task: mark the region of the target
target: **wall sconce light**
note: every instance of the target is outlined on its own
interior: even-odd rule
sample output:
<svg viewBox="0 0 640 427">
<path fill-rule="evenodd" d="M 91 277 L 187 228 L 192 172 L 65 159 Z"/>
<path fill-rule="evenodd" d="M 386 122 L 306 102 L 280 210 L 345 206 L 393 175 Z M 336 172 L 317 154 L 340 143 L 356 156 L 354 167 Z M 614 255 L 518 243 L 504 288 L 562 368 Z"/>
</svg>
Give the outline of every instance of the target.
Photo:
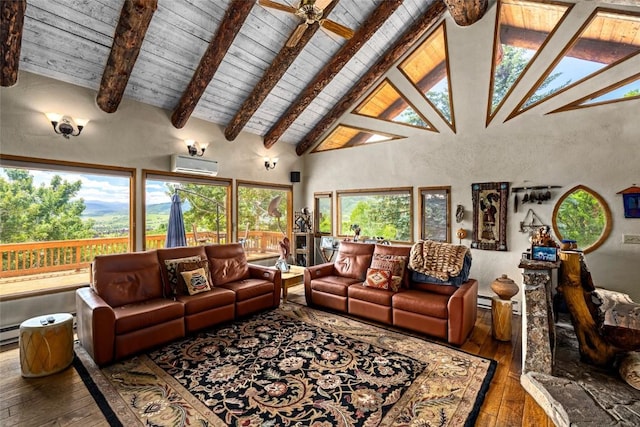
<svg viewBox="0 0 640 427">
<path fill-rule="evenodd" d="M 185 144 L 187 145 L 188 152 L 190 156 L 195 156 L 202 157 L 207 147 L 207 145 L 205 144 L 201 144 L 194 140 L 185 140 Z"/>
<path fill-rule="evenodd" d="M 45 114 L 53 126 L 55 133 L 60 134 L 65 138 L 69 140 L 69 136 L 78 136 L 89 121 L 88 119 L 75 119 L 69 116 L 56 113 L 45 113 Z"/>
<path fill-rule="evenodd" d="M 274 158 L 264 157 L 264 165 L 267 171 L 275 168 L 279 159 L 278 158 Z"/>
</svg>

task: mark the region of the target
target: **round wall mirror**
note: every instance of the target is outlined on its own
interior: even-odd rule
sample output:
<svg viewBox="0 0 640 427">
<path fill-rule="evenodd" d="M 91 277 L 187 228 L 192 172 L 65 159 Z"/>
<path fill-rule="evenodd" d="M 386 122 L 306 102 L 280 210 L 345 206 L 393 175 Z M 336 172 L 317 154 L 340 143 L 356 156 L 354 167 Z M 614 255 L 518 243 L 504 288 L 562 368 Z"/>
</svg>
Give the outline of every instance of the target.
<svg viewBox="0 0 640 427">
<path fill-rule="evenodd" d="M 562 240 L 575 240 L 579 249 L 587 253 L 594 250 L 604 243 L 611 231 L 611 213 L 607 203 L 598 193 L 581 184 L 568 191 L 559 199 L 554 208 L 552 221 L 554 230 L 557 237 Z"/>
</svg>

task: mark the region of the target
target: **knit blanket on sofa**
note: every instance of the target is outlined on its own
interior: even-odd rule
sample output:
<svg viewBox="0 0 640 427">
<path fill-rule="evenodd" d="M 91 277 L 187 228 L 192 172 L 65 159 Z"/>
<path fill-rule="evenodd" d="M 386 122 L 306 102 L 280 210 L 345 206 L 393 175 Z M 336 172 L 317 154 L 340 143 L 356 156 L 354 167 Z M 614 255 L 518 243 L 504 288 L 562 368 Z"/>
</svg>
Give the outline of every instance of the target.
<svg viewBox="0 0 640 427">
<path fill-rule="evenodd" d="M 452 277 L 459 275 L 463 267 L 465 255 L 469 252 L 469 248 L 463 245 L 458 245 L 428 240 L 420 240 L 414 244 L 410 251 L 409 264 L 410 269 L 439 279 L 445 281 Z"/>
</svg>

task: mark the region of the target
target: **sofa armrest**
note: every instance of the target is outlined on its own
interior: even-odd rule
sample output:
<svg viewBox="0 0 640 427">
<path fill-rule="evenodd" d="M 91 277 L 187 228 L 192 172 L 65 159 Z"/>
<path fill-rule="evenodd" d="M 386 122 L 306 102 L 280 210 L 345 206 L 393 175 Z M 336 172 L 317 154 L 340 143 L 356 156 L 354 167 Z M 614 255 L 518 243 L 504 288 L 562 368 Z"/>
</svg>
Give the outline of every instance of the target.
<svg viewBox="0 0 640 427">
<path fill-rule="evenodd" d="M 311 280 L 317 278 L 324 277 L 335 274 L 334 264 L 333 262 L 329 262 L 305 268 L 304 275 L 305 298 L 307 303 L 307 305 L 311 306 Z"/>
<path fill-rule="evenodd" d="M 278 307 L 280 303 L 281 287 L 282 286 L 281 271 L 275 268 L 271 267 L 262 266 L 254 264 L 249 264 L 249 271 L 250 277 L 255 278 L 264 279 L 273 282 L 274 284 L 273 306 L 274 308 Z"/>
<path fill-rule="evenodd" d="M 448 304 L 448 342 L 455 345 L 462 345 L 475 325 L 477 317 L 477 307 L 478 281 L 474 279 L 470 279 L 461 285 L 450 298 Z"/>
<path fill-rule="evenodd" d="M 113 308 L 106 303 L 94 290 L 89 287 L 84 287 L 76 290 L 76 306 L 77 328 L 77 335 L 80 342 L 96 363 L 101 366 L 111 362 L 114 358 L 115 336 L 115 314 Z"/>
</svg>

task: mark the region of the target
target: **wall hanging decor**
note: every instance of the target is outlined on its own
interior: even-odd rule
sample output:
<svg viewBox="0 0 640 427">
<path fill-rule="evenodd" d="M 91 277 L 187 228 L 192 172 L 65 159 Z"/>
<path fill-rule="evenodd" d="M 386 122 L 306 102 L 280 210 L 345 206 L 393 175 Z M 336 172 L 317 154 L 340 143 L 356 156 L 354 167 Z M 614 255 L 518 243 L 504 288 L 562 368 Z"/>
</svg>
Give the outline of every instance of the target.
<svg viewBox="0 0 640 427">
<path fill-rule="evenodd" d="M 623 198 L 624 210 L 624 214 L 625 218 L 640 218 L 640 187 L 636 186 L 634 183 L 631 187 L 625 189 L 618 192 L 617 194 L 622 194 Z"/>
<path fill-rule="evenodd" d="M 472 183 L 473 220 L 473 239 L 471 247 L 477 249 L 507 251 L 507 207 L 509 191 L 509 182 L 494 182 L 492 183 Z"/>
</svg>

